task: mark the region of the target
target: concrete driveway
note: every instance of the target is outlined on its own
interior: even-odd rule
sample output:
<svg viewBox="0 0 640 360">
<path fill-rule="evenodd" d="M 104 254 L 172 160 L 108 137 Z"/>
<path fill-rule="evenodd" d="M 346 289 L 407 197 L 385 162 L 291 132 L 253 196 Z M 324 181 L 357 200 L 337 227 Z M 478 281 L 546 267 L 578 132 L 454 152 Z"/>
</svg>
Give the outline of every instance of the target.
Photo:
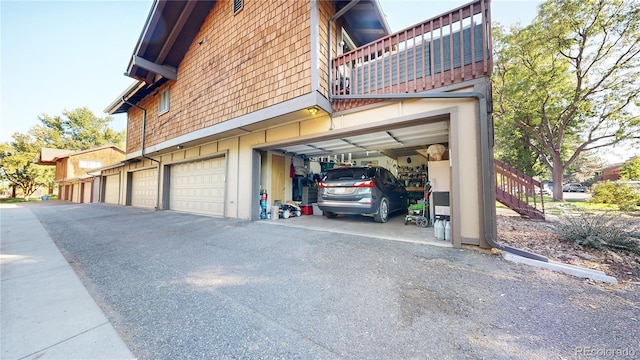
<svg viewBox="0 0 640 360">
<path fill-rule="evenodd" d="M 27 205 L 38 218 L 133 353 L 140 359 L 205 359 L 220 358 L 391 359 L 404 358 L 449 359 L 524 359 L 581 358 L 585 353 L 608 359 L 611 351 L 627 351 L 639 356 L 638 339 L 640 335 L 640 297 L 638 293 L 504 261 L 501 257 L 476 249 L 456 249 L 378 239 L 370 237 L 236 220 L 107 205 L 46 202 Z"/>
</svg>

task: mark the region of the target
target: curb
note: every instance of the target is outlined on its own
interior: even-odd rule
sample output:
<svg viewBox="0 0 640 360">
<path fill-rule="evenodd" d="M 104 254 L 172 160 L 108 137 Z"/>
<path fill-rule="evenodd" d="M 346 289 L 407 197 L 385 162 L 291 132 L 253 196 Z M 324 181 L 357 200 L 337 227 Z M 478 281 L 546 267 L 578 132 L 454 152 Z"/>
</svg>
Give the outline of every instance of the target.
<svg viewBox="0 0 640 360">
<path fill-rule="evenodd" d="M 582 278 L 586 278 L 606 283 L 617 284 L 618 282 L 616 278 L 607 275 L 603 272 L 598 270 L 589 269 L 573 265 L 561 263 L 553 261 L 544 262 L 535 260 L 504 252 L 503 255 L 504 259 L 510 261 L 521 264 L 524 264 L 536 267 L 564 273 L 567 274 Z"/>
</svg>

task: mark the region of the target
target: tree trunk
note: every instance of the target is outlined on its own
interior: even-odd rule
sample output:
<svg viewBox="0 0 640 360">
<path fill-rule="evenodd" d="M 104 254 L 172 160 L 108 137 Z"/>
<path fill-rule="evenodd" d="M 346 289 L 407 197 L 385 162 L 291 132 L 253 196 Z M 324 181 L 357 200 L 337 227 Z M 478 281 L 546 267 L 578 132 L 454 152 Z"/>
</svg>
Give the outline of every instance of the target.
<svg viewBox="0 0 640 360">
<path fill-rule="evenodd" d="M 553 181 L 553 201 L 563 201 L 563 193 L 562 189 L 563 183 L 563 177 L 564 171 L 562 161 L 558 154 L 553 154 L 552 183 Z"/>
</svg>

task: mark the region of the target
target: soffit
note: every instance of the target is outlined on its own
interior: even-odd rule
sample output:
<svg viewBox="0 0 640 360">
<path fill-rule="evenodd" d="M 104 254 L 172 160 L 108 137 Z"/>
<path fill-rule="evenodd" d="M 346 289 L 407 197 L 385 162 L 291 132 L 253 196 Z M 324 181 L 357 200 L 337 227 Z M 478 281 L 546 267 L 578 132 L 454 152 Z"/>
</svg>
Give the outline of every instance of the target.
<svg viewBox="0 0 640 360">
<path fill-rule="evenodd" d="M 167 69 L 176 69 L 183 58 L 211 9 L 215 4 L 216 0 L 183 1 L 155 0 L 132 56 L 126 75 L 135 79 L 151 83 L 155 82 L 157 73 L 143 64 L 139 64 L 138 59 L 142 59 Z"/>
<path fill-rule="evenodd" d="M 382 12 L 382 8 L 377 0 L 360 0 L 357 4 L 350 8 L 343 16 L 342 23 L 345 28 L 354 42 L 356 46 L 361 46 L 377 40 L 390 34 L 391 32 L 385 16 Z M 339 1 L 335 1 L 337 10 L 338 11 L 349 4 L 352 0 L 343 0 Z"/>
</svg>

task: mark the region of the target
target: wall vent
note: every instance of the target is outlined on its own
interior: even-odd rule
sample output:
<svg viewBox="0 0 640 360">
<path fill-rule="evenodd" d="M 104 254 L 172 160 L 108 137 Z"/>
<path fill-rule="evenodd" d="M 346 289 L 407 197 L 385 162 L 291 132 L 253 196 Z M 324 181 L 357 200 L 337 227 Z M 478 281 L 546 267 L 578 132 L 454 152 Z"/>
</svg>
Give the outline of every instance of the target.
<svg viewBox="0 0 640 360">
<path fill-rule="evenodd" d="M 243 0 L 234 0 L 233 3 L 233 13 L 234 15 L 238 13 L 239 11 L 243 9 Z"/>
</svg>

